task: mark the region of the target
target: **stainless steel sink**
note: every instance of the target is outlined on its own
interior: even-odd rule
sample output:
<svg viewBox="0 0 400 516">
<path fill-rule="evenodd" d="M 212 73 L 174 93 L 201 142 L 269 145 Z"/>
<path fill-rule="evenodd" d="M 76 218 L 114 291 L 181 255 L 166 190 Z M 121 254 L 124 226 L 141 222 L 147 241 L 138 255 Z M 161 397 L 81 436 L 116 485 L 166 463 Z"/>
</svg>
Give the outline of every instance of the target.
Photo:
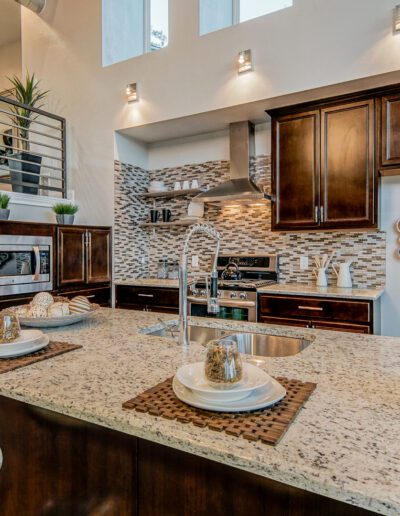
<svg viewBox="0 0 400 516">
<path fill-rule="evenodd" d="M 241 333 L 214 328 L 198 326 L 189 326 L 189 336 L 190 340 L 200 344 L 205 345 L 211 340 L 220 339 L 228 336 L 237 343 L 240 352 L 248 355 L 270 357 L 283 357 L 297 354 L 311 344 L 310 340 L 295 337 L 277 336 L 267 334 L 255 333 Z M 148 335 L 173 338 L 178 338 L 178 332 L 171 328 L 163 328 L 145 333 Z"/>
</svg>

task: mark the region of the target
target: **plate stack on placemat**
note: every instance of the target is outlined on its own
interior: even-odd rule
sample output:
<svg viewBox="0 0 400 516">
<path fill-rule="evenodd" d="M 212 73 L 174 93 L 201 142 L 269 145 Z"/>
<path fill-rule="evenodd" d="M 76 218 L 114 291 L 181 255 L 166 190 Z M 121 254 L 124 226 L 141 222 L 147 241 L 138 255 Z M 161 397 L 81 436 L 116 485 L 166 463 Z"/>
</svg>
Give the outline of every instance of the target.
<svg viewBox="0 0 400 516">
<path fill-rule="evenodd" d="M 263 372 L 266 376 L 255 372 L 251 373 L 251 379 L 236 387 L 237 391 L 236 395 L 228 390 L 220 390 L 218 395 L 226 398 L 216 400 L 215 396 L 209 392 L 209 387 L 198 374 L 200 366 L 196 364 L 190 364 L 180 369 L 175 377 L 164 381 L 123 404 L 123 408 L 158 416 L 184 423 L 191 423 L 199 427 L 204 427 L 231 435 L 272 445 L 277 444 L 315 388 L 317 384 L 279 377 L 275 379 Z M 190 384 L 195 390 L 189 389 L 184 383 Z M 245 364 L 248 373 L 250 364 Z"/>
<path fill-rule="evenodd" d="M 38 342 L 37 347 L 35 351 L 33 345 L 30 350 L 25 349 L 23 356 L 18 351 L 15 355 L 15 349 L 12 356 L 4 357 L 0 357 L 0 374 L 9 372 L 13 370 L 33 364 L 65 353 L 71 351 L 82 348 L 82 346 L 65 342 L 59 342 L 51 341 L 51 343 L 46 335 L 45 338 L 41 346 Z M 0 344 L 0 350 L 4 346 L 8 346 L 11 344 Z"/>
<path fill-rule="evenodd" d="M 10 342 L 0 344 L 0 359 L 17 357 L 36 352 L 46 347 L 49 343 L 49 338 L 46 334 L 39 330 L 21 330 L 19 336 L 14 340 Z"/>
</svg>

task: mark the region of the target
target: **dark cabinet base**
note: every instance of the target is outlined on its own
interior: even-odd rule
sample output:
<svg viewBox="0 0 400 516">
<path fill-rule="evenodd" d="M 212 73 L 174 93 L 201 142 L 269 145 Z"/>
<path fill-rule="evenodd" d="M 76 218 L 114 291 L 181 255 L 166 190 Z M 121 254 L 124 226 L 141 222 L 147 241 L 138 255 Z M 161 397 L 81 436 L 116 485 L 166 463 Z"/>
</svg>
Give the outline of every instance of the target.
<svg viewBox="0 0 400 516">
<path fill-rule="evenodd" d="M 186 453 L 25 404 L 0 396 L 0 444 L 4 457 L 0 475 L 1 515 L 6 516 L 136 516 L 249 516 L 338 516 L 357 516 L 374 514 L 368 511 Z"/>
</svg>

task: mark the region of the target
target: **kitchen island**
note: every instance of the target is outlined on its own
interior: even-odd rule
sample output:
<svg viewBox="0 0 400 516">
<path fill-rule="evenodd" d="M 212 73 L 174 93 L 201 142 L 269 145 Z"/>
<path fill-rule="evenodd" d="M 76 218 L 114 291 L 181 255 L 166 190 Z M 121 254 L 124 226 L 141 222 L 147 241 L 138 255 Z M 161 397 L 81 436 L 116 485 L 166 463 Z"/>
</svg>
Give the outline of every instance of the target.
<svg viewBox="0 0 400 516">
<path fill-rule="evenodd" d="M 278 445 L 274 447 L 150 415 L 122 409 L 122 403 L 172 375 L 181 364 L 201 360 L 205 353 L 203 346 L 193 345 L 186 352 L 172 339 L 153 337 L 138 331 L 158 323 L 159 314 L 120 310 L 102 309 L 90 320 L 73 326 L 48 331 L 52 339 L 80 344 L 83 348 L 0 376 L 0 444 L 4 457 L 0 478 L 0 497 L 3 514 L 146 514 L 246 514 L 248 509 L 254 514 L 365 514 L 369 511 L 392 515 L 400 513 L 400 454 L 398 446 L 400 397 L 400 339 L 197 318 L 193 323 L 228 328 L 253 330 L 277 335 L 302 336 L 314 342 L 298 355 L 282 358 L 267 358 L 263 367 L 271 374 L 317 383 L 317 388 Z M 40 498 L 46 501 L 40 512 L 31 509 L 32 504 L 41 504 Z M 174 319 L 172 315 L 162 315 L 163 320 Z"/>
</svg>

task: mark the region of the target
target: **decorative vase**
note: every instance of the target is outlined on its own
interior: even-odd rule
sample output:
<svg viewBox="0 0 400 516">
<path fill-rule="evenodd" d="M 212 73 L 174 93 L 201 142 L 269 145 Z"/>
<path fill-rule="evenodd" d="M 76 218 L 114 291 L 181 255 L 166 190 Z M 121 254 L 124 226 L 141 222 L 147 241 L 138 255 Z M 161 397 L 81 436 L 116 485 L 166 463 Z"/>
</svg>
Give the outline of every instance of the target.
<svg viewBox="0 0 400 516">
<path fill-rule="evenodd" d="M 31 183 L 34 185 L 39 185 L 42 158 L 43 157 L 31 154 L 27 150 L 19 153 L 13 154 L 8 157 L 10 172 L 10 176 L 12 183 L 12 190 L 15 192 L 37 195 L 39 194 L 39 187 L 31 187 L 19 184 L 20 182 Z M 25 174 L 22 172 L 29 172 L 29 174 Z M 22 160 L 20 161 L 14 161 L 16 160 Z"/>
<path fill-rule="evenodd" d="M 72 225 L 74 221 L 74 215 L 68 214 L 58 214 L 57 213 L 56 218 L 58 224 Z"/>
<path fill-rule="evenodd" d="M 9 218 L 10 213 L 10 209 L 0 209 L 0 220 L 8 220 Z"/>
</svg>

